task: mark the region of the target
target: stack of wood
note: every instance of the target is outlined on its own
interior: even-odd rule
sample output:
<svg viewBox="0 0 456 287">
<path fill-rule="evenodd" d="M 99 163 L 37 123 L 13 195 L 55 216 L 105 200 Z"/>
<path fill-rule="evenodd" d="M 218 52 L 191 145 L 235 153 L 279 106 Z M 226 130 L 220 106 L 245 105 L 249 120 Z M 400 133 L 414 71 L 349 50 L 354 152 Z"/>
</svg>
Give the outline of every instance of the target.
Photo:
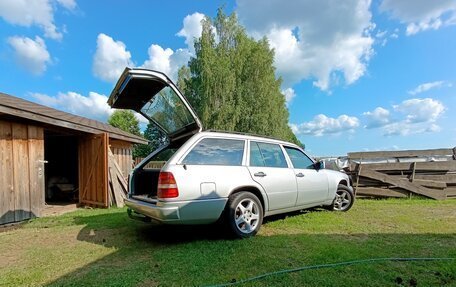
<svg viewBox="0 0 456 287">
<path fill-rule="evenodd" d="M 127 196 L 128 190 L 127 186 L 127 182 L 111 150 L 108 150 L 109 155 L 108 160 L 108 198 L 109 206 L 115 205 L 118 207 L 124 207 L 124 200 Z"/>
<path fill-rule="evenodd" d="M 354 186 L 357 196 L 380 197 L 410 197 L 413 195 L 419 195 L 434 199 L 441 200 L 449 198 L 456 198 L 456 148 L 451 149 L 416 150 L 400 151 L 360 152 L 349 153 L 348 157 L 350 165 L 348 173 L 352 176 Z"/>
</svg>

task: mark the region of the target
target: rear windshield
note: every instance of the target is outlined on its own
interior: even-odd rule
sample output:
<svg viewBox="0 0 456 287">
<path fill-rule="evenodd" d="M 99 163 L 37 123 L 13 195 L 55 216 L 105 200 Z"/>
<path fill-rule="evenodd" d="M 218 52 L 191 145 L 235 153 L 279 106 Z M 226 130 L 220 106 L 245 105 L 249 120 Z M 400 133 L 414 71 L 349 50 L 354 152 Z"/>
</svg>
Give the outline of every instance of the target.
<svg viewBox="0 0 456 287">
<path fill-rule="evenodd" d="M 154 155 L 144 167 L 144 169 L 155 169 L 159 168 L 161 169 L 165 164 L 174 154 L 178 149 L 179 148 L 165 148 L 158 153 Z"/>
<path fill-rule="evenodd" d="M 164 129 L 167 134 L 171 134 L 195 122 L 193 117 L 188 109 L 178 95 L 168 86 L 166 86 L 146 103 L 141 110 L 142 113 L 159 124 Z"/>
</svg>

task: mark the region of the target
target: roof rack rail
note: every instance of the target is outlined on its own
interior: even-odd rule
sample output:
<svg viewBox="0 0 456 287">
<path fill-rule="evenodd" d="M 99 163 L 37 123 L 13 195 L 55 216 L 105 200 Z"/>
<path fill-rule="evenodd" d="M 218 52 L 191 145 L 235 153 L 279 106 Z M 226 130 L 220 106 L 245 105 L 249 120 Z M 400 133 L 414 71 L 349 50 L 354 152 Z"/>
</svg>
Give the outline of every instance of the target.
<svg viewBox="0 0 456 287">
<path fill-rule="evenodd" d="M 259 137 L 271 139 L 280 141 L 284 142 L 288 142 L 285 140 L 270 136 L 256 134 L 250 133 L 240 132 L 232 131 L 228 131 L 212 129 L 207 129 L 209 130 L 204 130 L 204 132 L 213 132 L 228 133 L 242 135 Z"/>
</svg>

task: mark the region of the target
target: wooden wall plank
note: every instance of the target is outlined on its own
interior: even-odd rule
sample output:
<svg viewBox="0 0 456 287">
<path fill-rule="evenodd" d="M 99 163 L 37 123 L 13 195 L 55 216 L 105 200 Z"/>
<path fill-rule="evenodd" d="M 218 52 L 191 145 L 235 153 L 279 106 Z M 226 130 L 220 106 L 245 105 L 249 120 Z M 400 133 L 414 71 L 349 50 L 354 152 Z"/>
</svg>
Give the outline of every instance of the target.
<svg viewBox="0 0 456 287">
<path fill-rule="evenodd" d="M 456 184 L 456 174 L 454 173 L 452 174 L 446 174 L 442 175 L 434 174 L 417 174 L 415 175 L 415 179 L 431 180 L 440 181 L 444 182 L 448 184 Z"/>
<path fill-rule="evenodd" d="M 41 212 L 44 206 L 45 198 L 45 180 L 44 171 L 45 173 L 44 164 L 44 137 L 43 128 L 34 126 L 28 126 L 28 140 L 29 162 L 30 173 L 29 174 L 29 185 L 31 206 L 30 208 L 32 217 L 37 217 L 41 216 Z"/>
<path fill-rule="evenodd" d="M 13 163 L 12 158 L 13 154 L 12 149 L 12 127 L 10 122 L 0 121 L 0 224 L 10 223 L 15 221 L 14 212 L 15 206 L 15 199 L 13 185 Z"/>
<path fill-rule="evenodd" d="M 360 171 L 359 175 L 384 182 L 412 192 L 432 198 L 442 200 L 446 198 L 445 193 L 441 190 L 437 190 L 426 188 L 411 182 L 404 181 L 398 178 L 387 175 L 374 170 L 367 169 L 365 165 Z"/>
<path fill-rule="evenodd" d="M 424 170 L 431 171 L 456 171 L 456 160 L 452 160 L 450 161 L 423 162 L 416 162 L 416 171 Z M 413 163 L 409 162 L 407 163 L 403 162 L 401 163 L 369 163 L 361 164 L 362 168 L 366 167 L 370 169 L 379 171 L 382 170 L 392 170 L 390 171 L 397 170 L 411 170 Z M 356 170 L 357 163 L 351 163 L 351 169 L 352 171 Z"/>
<path fill-rule="evenodd" d="M 31 218 L 30 211 L 31 204 L 30 203 L 29 171 L 28 148 L 28 142 L 27 138 L 28 136 L 27 125 L 14 123 L 12 125 L 13 153 L 13 186 L 15 194 L 15 221 L 20 221 Z"/>
<path fill-rule="evenodd" d="M 120 168 L 122 172 L 123 178 L 127 178 L 132 169 L 132 164 L 133 160 L 132 155 L 132 145 L 129 143 L 123 142 L 116 140 L 111 140 L 110 138 L 110 147 L 113 154 L 116 162 L 117 164 Z"/>
<path fill-rule="evenodd" d="M 370 196 L 387 197 L 405 198 L 408 196 L 404 193 L 400 192 L 390 189 L 371 187 L 358 187 L 356 190 L 356 195 Z"/>
<path fill-rule="evenodd" d="M 109 207 L 108 194 L 109 191 L 108 188 L 109 181 L 108 176 L 108 171 L 109 167 L 108 163 L 109 159 L 108 153 L 109 147 L 109 137 L 108 133 L 103 133 L 103 150 L 101 151 L 103 156 L 102 159 L 103 159 L 102 166 L 102 175 L 101 179 L 103 180 L 102 185 L 102 198 L 104 205 L 104 207 Z"/>
<path fill-rule="evenodd" d="M 386 151 L 364 152 L 353 152 L 347 154 L 350 159 L 364 159 L 387 158 L 404 158 L 408 157 L 427 156 L 439 156 L 454 155 L 454 149 L 442 148 L 444 149 L 415 150 L 391 151 Z"/>
</svg>

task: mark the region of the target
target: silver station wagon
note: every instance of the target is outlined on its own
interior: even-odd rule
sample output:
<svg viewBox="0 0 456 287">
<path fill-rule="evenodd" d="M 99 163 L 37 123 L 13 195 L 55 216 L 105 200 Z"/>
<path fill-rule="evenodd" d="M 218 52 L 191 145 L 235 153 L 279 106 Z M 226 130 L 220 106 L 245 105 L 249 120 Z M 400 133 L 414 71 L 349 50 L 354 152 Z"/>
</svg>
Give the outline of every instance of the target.
<svg viewBox="0 0 456 287">
<path fill-rule="evenodd" d="M 318 206 L 322 206 L 337 211 L 348 211 L 354 203 L 354 193 L 348 176 L 344 173 L 324 169 L 322 162 L 316 162 L 295 144 L 274 139 L 243 134 L 208 131 L 203 131 L 200 121 L 186 99 L 168 77 L 162 73 L 149 70 L 127 68 L 121 76 L 110 96 L 108 102 L 113 108 L 130 109 L 139 112 L 165 132 L 168 138 L 168 144 L 151 153 L 130 173 L 128 197 L 125 201 L 130 217 L 156 221 L 166 224 L 207 224 L 221 220 L 235 236 L 243 238 L 255 235 L 259 230 L 264 217 Z"/>
</svg>

